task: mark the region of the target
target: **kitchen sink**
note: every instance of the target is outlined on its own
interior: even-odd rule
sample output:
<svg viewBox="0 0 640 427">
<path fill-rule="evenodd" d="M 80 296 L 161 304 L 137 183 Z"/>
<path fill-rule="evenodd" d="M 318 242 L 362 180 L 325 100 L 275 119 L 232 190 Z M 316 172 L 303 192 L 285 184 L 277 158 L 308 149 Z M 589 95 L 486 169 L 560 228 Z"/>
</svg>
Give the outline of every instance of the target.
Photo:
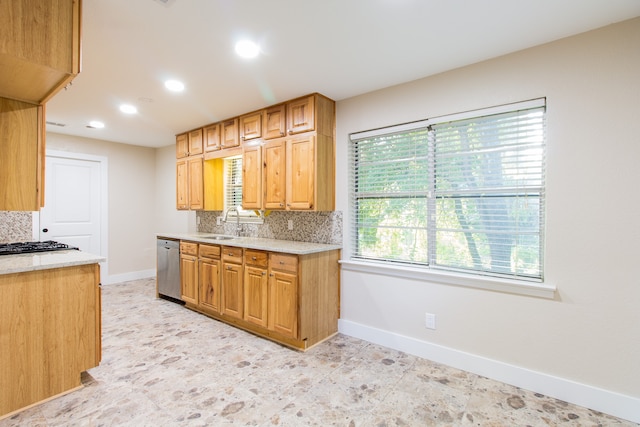
<svg viewBox="0 0 640 427">
<path fill-rule="evenodd" d="M 237 236 L 221 235 L 213 235 L 209 236 L 205 236 L 204 238 L 206 239 L 217 240 L 229 240 L 237 238 L 235 237 Z"/>
</svg>

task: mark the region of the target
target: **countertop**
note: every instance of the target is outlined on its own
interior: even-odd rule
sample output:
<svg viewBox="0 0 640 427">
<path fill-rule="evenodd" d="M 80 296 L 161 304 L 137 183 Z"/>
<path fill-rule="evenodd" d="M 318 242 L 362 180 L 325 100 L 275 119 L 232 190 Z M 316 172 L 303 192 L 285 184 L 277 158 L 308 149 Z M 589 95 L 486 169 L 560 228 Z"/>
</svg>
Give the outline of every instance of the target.
<svg viewBox="0 0 640 427">
<path fill-rule="evenodd" d="M 25 254 L 7 255 L 0 256 L 0 275 L 65 267 L 104 262 L 107 258 L 76 250 L 61 250 L 63 251 L 42 252 Z"/>
<path fill-rule="evenodd" d="M 235 237 L 229 240 L 214 240 L 206 238 L 216 234 L 212 233 L 199 233 L 158 233 L 156 237 L 180 240 L 186 240 L 194 242 L 218 245 L 240 247 L 252 249 L 302 255 L 342 249 L 341 245 L 314 243 L 284 240 L 249 237 Z"/>
</svg>

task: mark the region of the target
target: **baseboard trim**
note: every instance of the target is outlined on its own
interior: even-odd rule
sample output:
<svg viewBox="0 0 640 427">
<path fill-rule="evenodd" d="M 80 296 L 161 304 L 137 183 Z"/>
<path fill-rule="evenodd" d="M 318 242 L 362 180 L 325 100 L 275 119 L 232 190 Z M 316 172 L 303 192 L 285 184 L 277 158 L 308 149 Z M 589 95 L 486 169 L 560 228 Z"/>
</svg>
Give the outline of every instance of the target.
<svg viewBox="0 0 640 427">
<path fill-rule="evenodd" d="M 357 323 L 348 320 L 340 319 L 338 326 L 339 332 L 344 334 L 460 369 L 532 391 L 638 423 L 640 423 L 640 399 L 535 371 L 435 344 Z"/>
<path fill-rule="evenodd" d="M 148 270 L 144 270 L 115 275 L 109 275 L 106 277 L 102 278 L 101 282 L 103 285 L 107 285 L 129 281 L 143 279 L 157 276 L 156 275 L 156 269 L 150 269 Z"/>
</svg>

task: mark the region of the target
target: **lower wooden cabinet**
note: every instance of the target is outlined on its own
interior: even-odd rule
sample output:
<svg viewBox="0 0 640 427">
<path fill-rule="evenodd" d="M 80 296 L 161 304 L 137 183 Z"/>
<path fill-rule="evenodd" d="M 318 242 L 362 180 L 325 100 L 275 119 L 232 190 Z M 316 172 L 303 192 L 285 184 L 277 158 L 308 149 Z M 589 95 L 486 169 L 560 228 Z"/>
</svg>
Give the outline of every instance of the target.
<svg viewBox="0 0 640 427">
<path fill-rule="evenodd" d="M 208 313 L 220 313 L 221 276 L 220 246 L 204 245 L 199 245 L 199 265 L 198 276 L 199 290 L 198 303 L 200 309 Z"/>
<path fill-rule="evenodd" d="M 0 297 L 4 304 L 0 312 L 0 418 L 10 413 L 81 387 L 81 373 L 97 366 L 101 359 L 101 297 L 99 264 L 81 265 L 0 275 Z"/>
<path fill-rule="evenodd" d="M 198 305 L 198 243 L 180 242 L 180 266 L 181 288 L 181 299 L 186 302 L 194 305 Z"/>
<path fill-rule="evenodd" d="M 199 244 L 182 241 L 181 246 L 181 271 L 183 295 L 187 307 L 217 319 L 293 348 L 304 350 L 336 333 L 339 314 L 339 266 L 340 250 L 296 255 L 235 247 Z M 199 268 L 193 268 L 194 259 L 198 261 Z"/>
</svg>

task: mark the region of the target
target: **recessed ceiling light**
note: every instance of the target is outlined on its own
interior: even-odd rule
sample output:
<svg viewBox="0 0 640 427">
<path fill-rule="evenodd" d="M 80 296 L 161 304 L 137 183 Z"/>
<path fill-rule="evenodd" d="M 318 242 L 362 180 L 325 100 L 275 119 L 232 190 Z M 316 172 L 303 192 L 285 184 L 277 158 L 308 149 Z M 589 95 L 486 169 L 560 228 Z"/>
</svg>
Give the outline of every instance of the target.
<svg viewBox="0 0 640 427">
<path fill-rule="evenodd" d="M 249 40 L 241 40 L 236 43 L 235 48 L 236 53 L 240 56 L 244 58 L 253 58 L 258 55 L 260 50 L 259 46 L 255 43 Z"/>
<path fill-rule="evenodd" d="M 119 108 L 120 108 L 120 111 L 126 114 L 133 114 L 137 113 L 137 109 L 135 106 L 126 104 L 122 104 Z"/>
<path fill-rule="evenodd" d="M 93 120 L 95 121 L 90 121 L 88 126 L 87 127 L 91 128 L 95 128 L 100 129 L 105 127 L 105 125 L 103 122 L 97 121 Z"/>
<path fill-rule="evenodd" d="M 184 84 L 181 82 L 177 80 L 166 80 L 164 84 L 167 89 L 174 92 L 180 92 L 184 90 Z"/>
</svg>

